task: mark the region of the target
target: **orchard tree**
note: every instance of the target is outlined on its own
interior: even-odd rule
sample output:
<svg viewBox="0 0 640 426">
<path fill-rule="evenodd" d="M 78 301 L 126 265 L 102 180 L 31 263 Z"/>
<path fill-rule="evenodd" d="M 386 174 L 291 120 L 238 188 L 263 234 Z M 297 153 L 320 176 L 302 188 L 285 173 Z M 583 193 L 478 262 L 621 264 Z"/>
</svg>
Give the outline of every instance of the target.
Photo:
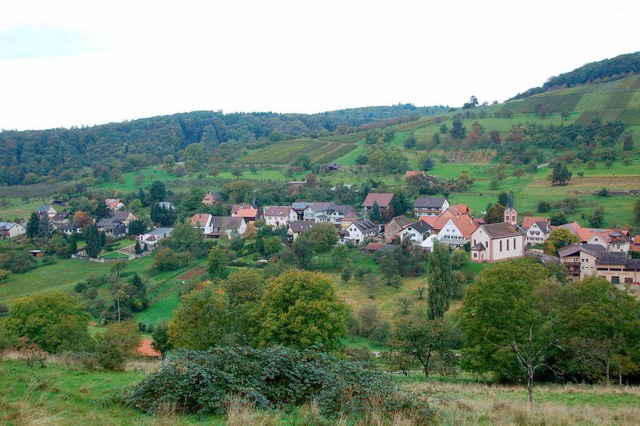
<svg viewBox="0 0 640 426">
<path fill-rule="evenodd" d="M 97 334 L 94 338 L 94 350 L 97 356 L 98 365 L 107 370 L 118 371 L 124 371 L 127 362 L 133 358 L 136 349 L 140 343 L 140 336 L 135 324 L 131 322 L 118 322 L 109 324 L 104 332 Z"/>
<path fill-rule="evenodd" d="M 493 372 L 503 379 L 513 381 L 525 378 L 527 382 L 529 409 L 533 410 L 533 385 L 536 371 L 548 366 L 549 354 L 558 345 L 550 332 L 551 317 L 550 310 L 536 289 L 550 279 L 549 274 L 537 260 L 528 258 L 521 258 L 516 260 L 496 264 L 493 268 L 483 270 L 467 288 L 464 302 L 460 314 L 460 324 L 464 337 L 463 358 L 467 370 L 479 372 Z"/>
<path fill-rule="evenodd" d="M 571 178 L 572 174 L 564 163 L 558 161 L 554 164 L 551 177 L 552 185 L 567 185 Z"/>
<path fill-rule="evenodd" d="M 254 330 L 256 340 L 260 346 L 281 345 L 302 349 L 308 348 L 316 344 L 322 344 L 324 348 L 330 351 L 337 348 L 342 337 L 346 336 L 346 323 L 348 315 L 348 309 L 346 305 L 337 295 L 330 278 L 321 273 L 296 270 L 290 270 L 277 277 L 271 278 L 267 283 L 265 293 L 258 312 L 260 323 Z"/>
<path fill-rule="evenodd" d="M 151 343 L 151 347 L 156 350 L 160 352 L 162 359 L 164 359 L 167 353 L 172 349 L 173 349 L 173 345 L 169 341 L 169 332 L 168 334 L 169 326 L 167 320 L 159 320 L 155 325 L 152 335 L 153 342 Z"/>
<path fill-rule="evenodd" d="M 430 371 L 433 359 L 437 356 L 441 361 L 445 361 L 450 358 L 454 347 L 454 340 L 453 325 L 449 322 L 443 319 L 428 319 L 425 313 L 419 313 L 418 315 L 402 318 L 396 323 L 394 333 L 391 341 L 391 345 L 395 350 L 408 355 L 412 357 L 419 362 L 423 369 L 425 376 L 425 381 L 429 379 Z"/>
</svg>

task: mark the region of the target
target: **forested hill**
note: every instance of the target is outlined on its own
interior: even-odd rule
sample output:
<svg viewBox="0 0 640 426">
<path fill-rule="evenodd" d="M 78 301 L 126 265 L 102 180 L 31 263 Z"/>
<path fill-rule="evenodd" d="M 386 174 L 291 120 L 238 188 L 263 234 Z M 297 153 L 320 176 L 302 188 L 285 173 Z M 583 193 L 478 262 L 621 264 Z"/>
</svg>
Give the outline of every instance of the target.
<svg viewBox="0 0 640 426">
<path fill-rule="evenodd" d="M 126 122 L 108 124 L 90 127 L 33 131 L 0 131 L 0 185 L 10 185 L 35 183 L 45 177 L 57 179 L 72 179 L 85 167 L 91 168 L 94 175 L 106 174 L 114 170 L 121 172 L 136 167 L 159 163 L 167 154 L 180 161 L 185 148 L 191 144 L 202 144 L 207 153 L 215 147 L 225 145 L 228 153 L 287 139 L 349 133 L 359 130 L 414 120 L 426 115 L 438 114 L 447 110 L 445 106 L 419 107 L 409 104 L 399 104 L 392 106 L 365 107 L 313 114 L 237 113 L 225 114 L 221 112 L 203 111 L 140 119 Z"/>
<path fill-rule="evenodd" d="M 607 59 L 587 64 L 572 71 L 549 78 L 547 82 L 541 87 L 532 88 L 524 92 L 517 95 L 510 100 L 522 99 L 533 95 L 560 88 L 566 88 L 585 84 L 606 82 L 621 79 L 633 75 L 640 74 L 640 52 L 634 52 L 636 53 L 624 54 L 611 59 Z"/>
</svg>

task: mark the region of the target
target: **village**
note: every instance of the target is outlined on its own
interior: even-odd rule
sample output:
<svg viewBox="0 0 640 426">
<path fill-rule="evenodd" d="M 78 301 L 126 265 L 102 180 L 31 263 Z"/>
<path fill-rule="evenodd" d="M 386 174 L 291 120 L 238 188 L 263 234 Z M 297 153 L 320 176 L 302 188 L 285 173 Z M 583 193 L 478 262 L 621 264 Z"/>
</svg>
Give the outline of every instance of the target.
<svg viewBox="0 0 640 426">
<path fill-rule="evenodd" d="M 245 203 L 231 205 L 229 216 L 217 216 L 207 213 L 197 213 L 188 219 L 192 227 L 201 230 L 204 239 L 230 239 L 244 236 L 259 221 L 275 230 L 281 230 L 284 244 L 291 244 L 300 236 L 322 222 L 335 226 L 338 244 L 360 245 L 362 253 L 373 254 L 387 249 L 401 241 L 407 241 L 427 252 L 432 249 L 435 241 L 456 249 L 465 249 L 472 263 L 495 263 L 528 255 L 541 257 L 546 261 L 562 263 L 566 268 L 567 279 L 580 280 L 592 275 L 605 278 L 614 285 L 640 284 L 640 260 L 633 257 L 634 253 L 640 253 L 640 235 L 631 236 L 627 229 L 608 229 L 586 228 L 575 222 L 552 226 L 548 217 L 536 216 L 519 216 L 513 193 L 509 192 L 502 220 L 494 223 L 486 223 L 482 215 L 478 216 L 465 204 L 450 204 L 447 197 L 418 197 L 407 214 L 396 216 L 393 210 L 393 193 L 368 193 L 359 210 L 349 205 L 340 205 L 330 202 L 297 201 L 288 206 L 268 206 L 260 207 Z M 109 242 L 133 235 L 141 249 L 134 251 L 132 246 L 122 249 L 123 256 L 91 260 L 104 261 L 132 260 L 153 250 L 161 240 L 171 237 L 174 228 L 162 226 L 136 233 L 129 228 L 130 223 L 140 220 L 120 199 L 108 198 L 104 200 L 105 216 L 96 220 L 87 217 L 86 213 L 66 211 L 64 203 L 57 201 L 38 207 L 34 213 L 39 222 L 47 220 L 52 231 L 57 230 L 67 235 L 82 234 L 84 224 L 93 223 Z M 28 223 L 0 222 L 0 238 L 7 239 L 27 233 Z M 555 230 L 565 230 L 574 238 L 563 243 L 552 254 L 544 247 Z M 217 193 L 208 191 L 202 200 L 202 206 L 222 205 L 225 200 Z M 161 211 L 174 212 L 177 208 L 169 201 L 160 201 L 155 204 Z M 90 259 L 85 250 L 80 250 L 72 257 Z M 43 254 L 40 250 L 32 250 L 32 255 L 39 256 Z"/>
</svg>

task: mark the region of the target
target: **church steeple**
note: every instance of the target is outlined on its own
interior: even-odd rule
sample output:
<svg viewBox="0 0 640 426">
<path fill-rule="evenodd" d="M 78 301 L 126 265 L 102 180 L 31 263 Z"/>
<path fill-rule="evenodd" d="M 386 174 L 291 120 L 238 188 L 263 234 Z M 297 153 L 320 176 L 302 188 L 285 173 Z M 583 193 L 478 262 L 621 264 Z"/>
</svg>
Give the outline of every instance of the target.
<svg viewBox="0 0 640 426">
<path fill-rule="evenodd" d="M 514 199 L 513 192 L 511 189 L 509 193 L 507 205 L 504 212 L 504 221 L 514 226 L 517 226 L 518 217 L 517 216 L 517 211 L 514 205 Z"/>
</svg>

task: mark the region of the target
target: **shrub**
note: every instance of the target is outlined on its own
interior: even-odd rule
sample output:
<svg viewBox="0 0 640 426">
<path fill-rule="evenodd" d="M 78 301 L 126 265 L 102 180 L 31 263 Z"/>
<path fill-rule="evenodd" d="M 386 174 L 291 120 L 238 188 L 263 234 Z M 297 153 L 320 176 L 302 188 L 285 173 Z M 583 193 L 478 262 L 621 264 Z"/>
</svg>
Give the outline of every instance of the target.
<svg viewBox="0 0 640 426">
<path fill-rule="evenodd" d="M 152 374 L 133 389 L 129 399 L 131 405 L 148 413 L 154 413 L 166 406 L 175 407 L 176 411 L 186 413 L 222 413 L 231 398 L 239 398 L 258 409 L 287 409 L 315 402 L 321 414 L 334 418 L 344 415 L 363 416 L 377 404 L 383 404 L 388 411 L 410 407 L 411 403 L 401 395 L 391 379 L 378 370 L 367 368 L 365 363 L 348 361 L 320 351 L 318 347 L 303 351 L 278 346 L 262 349 L 236 346 L 232 347 L 213 347 L 206 351 L 184 351 L 173 353 L 156 373 Z"/>
<path fill-rule="evenodd" d="M 32 342 L 30 344 L 27 338 L 24 337 L 19 339 L 20 342 L 17 347 L 18 355 L 19 359 L 23 360 L 29 367 L 33 367 L 39 363 L 42 368 L 46 367 L 45 362 L 49 354 L 41 348 L 39 344 Z"/>
</svg>

